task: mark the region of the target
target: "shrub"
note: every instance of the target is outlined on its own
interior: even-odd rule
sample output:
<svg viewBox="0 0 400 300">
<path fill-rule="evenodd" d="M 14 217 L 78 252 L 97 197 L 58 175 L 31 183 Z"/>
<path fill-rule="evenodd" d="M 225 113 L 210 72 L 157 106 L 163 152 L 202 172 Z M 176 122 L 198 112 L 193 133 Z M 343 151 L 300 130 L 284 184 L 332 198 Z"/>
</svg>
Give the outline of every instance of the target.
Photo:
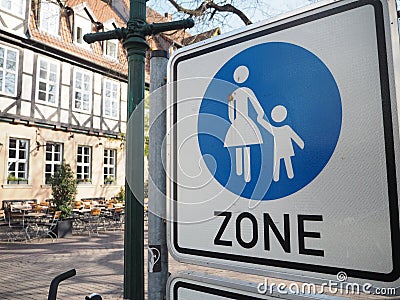
<svg viewBox="0 0 400 300">
<path fill-rule="evenodd" d="M 52 186 L 52 192 L 53 200 L 57 210 L 61 210 L 61 217 L 69 217 L 72 213 L 73 206 L 73 202 L 77 193 L 77 186 L 75 177 L 70 165 L 63 161 L 63 162 L 59 169 L 50 177 L 49 182 Z"/>
<path fill-rule="evenodd" d="M 125 202 L 125 191 L 122 185 L 120 188 L 120 190 L 115 197 L 117 201 L 118 202 Z"/>
</svg>

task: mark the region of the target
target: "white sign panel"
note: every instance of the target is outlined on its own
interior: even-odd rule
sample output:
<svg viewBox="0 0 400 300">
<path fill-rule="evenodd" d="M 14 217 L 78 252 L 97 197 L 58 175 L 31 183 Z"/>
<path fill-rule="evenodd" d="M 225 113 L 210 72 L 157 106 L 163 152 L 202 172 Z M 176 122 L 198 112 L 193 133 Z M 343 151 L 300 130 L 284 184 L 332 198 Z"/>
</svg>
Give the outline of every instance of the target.
<svg viewBox="0 0 400 300">
<path fill-rule="evenodd" d="M 301 276 L 333 280 L 339 272 L 358 282 L 370 282 L 376 286 L 399 286 L 400 258 L 398 180 L 399 133 L 394 65 L 399 64 L 397 21 L 394 1 L 365 0 L 324 2 L 297 13 L 283 17 L 183 49 L 171 58 L 169 72 L 170 89 L 169 96 L 170 153 L 168 171 L 171 177 L 168 188 L 171 201 L 169 235 L 171 253 L 180 261 L 210 265 L 257 274 L 272 274 L 286 278 Z"/>
<path fill-rule="evenodd" d="M 167 284 L 167 300 L 261 300 L 288 299 L 315 299 L 334 300 L 345 299 L 334 296 L 330 296 L 318 294 L 311 294 L 306 292 L 302 293 L 297 293 L 288 289 L 273 287 L 255 283 L 229 279 L 221 277 L 214 276 L 207 274 L 189 272 L 171 276 Z"/>
<path fill-rule="evenodd" d="M 175 277 L 170 283 L 167 289 L 168 293 L 168 298 L 166 299 L 173 300 L 232 300 L 240 300 L 253 300 L 272 299 L 274 298 L 265 296 L 255 293 L 256 289 L 255 287 L 253 293 L 248 292 L 236 288 L 218 285 L 210 283 L 205 283 L 203 277 L 201 281 L 199 280 L 195 280 L 182 277 Z"/>
</svg>

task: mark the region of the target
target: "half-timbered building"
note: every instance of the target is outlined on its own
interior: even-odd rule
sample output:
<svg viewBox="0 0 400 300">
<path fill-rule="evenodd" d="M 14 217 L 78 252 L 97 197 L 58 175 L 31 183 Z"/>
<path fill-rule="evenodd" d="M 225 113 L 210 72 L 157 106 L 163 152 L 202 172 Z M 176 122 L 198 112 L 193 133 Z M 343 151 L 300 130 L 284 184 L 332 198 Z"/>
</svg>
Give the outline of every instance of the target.
<svg viewBox="0 0 400 300">
<path fill-rule="evenodd" d="M 125 141 L 127 101 L 127 65 L 125 52 L 120 41 L 112 40 L 88 45 L 83 40 L 84 33 L 109 30 L 126 25 L 119 13 L 106 2 L 95 0 L 69 0 L 65 1 L 29 0 L 14 0 L 12 1 L 0 1 L 0 200 L 9 199 L 38 199 L 39 201 L 51 198 L 51 188 L 48 184 L 48 179 L 57 169 L 63 160 L 70 164 L 75 173 L 79 184 L 77 198 L 90 197 L 104 197 L 109 198 L 115 195 L 124 184 L 125 164 Z"/>
<path fill-rule="evenodd" d="M 9 199 L 36 199 L 40 201 L 51 198 L 51 188 L 48 184 L 48 179 L 57 169 L 63 160 L 70 164 L 79 184 L 77 199 L 88 197 L 102 197 L 109 198 L 115 195 L 124 184 L 125 168 L 125 137 L 127 110 L 127 65 L 125 52 L 120 41 L 114 40 L 99 42 L 89 45 L 83 41 L 83 35 L 90 32 L 106 31 L 125 25 L 124 15 L 127 11 L 124 1 L 113 1 L 119 5 L 110 6 L 111 1 L 85 0 L 50 1 L 44 0 L 15 0 L 11 1 L 0 1 L 0 200 Z M 176 43 L 171 38 L 159 36 L 148 42 L 153 48 L 161 47 L 167 50 Z M 151 10 L 149 12 L 165 21 L 165 18 Z M 147 84 L 149 77 L 146 73 Z"/>
</svg>

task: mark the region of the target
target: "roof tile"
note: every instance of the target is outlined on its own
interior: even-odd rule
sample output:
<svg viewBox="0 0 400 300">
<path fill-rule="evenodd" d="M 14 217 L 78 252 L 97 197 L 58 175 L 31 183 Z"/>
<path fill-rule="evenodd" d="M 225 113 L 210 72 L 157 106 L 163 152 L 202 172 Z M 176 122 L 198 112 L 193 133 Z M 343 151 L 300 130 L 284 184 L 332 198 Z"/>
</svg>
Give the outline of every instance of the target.
<svg viewBox="0 0 400 300">
<path fill-rule="evenodd" d="M 127 64 L 126 55 L 121 43 L 119 43 L 118 52 L 118 60 L 107 57 L 103 55 L 102 47 L 100 42 L 96 42 L 91 45 L 91 50 L 88 50 L 78 45 L 74 44 L 71 30 L 68 24 L 66 13 L 61 13 L 59 36 L 53 36 L 40 30 L 38 25 L 35 19 L 33 10 L 31 10 L 30 15 L 29 30 L 30 28 L 31 38 L 44 43 L 55 47 L 59 49 L 96 63 L 106 68 L 108 68 L 118 73 L 127 74 Z M 109 5 L 102 1 L 90 0 L 69 0 L 68 5 L 73 8 L 85 2 L 95 14 L 94 19 L 103 23 L 109 20 L 114 19 L 118 26 L 123 26 L 124 24 L 122 20 Z"/>
</svg>

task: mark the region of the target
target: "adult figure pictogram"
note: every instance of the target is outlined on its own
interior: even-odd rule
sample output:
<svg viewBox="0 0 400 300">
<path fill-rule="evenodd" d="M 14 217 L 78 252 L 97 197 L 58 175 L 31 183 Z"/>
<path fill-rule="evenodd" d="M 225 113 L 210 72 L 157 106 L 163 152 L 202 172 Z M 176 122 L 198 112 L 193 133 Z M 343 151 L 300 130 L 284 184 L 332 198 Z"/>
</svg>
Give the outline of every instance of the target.
<svg viewBox="0 0 400 300">
<path fill-rule="evenodd" d="M 252 90 L 246 87 L 239 87 L 230 94 L 228 98 L 228 113 L 231 124 L 226 135 L 224 143 L 224 147 L 235 147 L 236 155 L 236 174 L 241 175 L 243 174 L 245 182 L 249 182 L 251 179 L 251 158 L 250 145 L 262 144 L 263 140 L 259 129 L 252 119 L 249 116 L 249 101 L 257 111 L 261 111 L 263 115 L 262 109 L 257 98 Z M 249 69 L 245 66 L 239 66 L 235 71 L 233 75 L 235 82 L 240 84 L 245 82 L 249 75 Z"/>
</svg>

